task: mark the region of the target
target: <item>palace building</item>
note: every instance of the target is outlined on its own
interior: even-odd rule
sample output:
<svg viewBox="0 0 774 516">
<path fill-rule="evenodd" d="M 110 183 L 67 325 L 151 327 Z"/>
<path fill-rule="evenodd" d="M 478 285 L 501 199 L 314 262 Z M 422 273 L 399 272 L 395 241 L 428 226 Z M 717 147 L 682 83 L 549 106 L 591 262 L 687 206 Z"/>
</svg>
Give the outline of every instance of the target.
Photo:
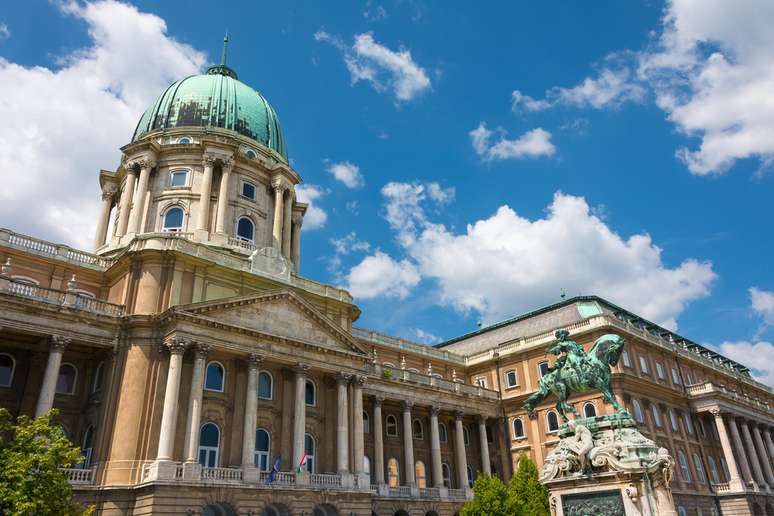
<svg viewBox="0 0 774 516">
<path fill-rule="evenodd" d="M 549 366 L 545 351 L 560 327 L 586 348 L 603 333 L 618 333 L 628 343 L 613 375 L 616 396 L 641 425 L 641 431 L 671 452 L 678 462 L 672 488 L 679 515 L 774 515 L 774 396 L 770 388 L 752 378 L 748 368 L 598 297 L 574 297 L 431 347 L 354 326 L 361 312 L 345 290 L 303 277 L 299 269 L 305 205 L 294 194 L 301 178 L 291 165 L 277 114 L 263 96 L 242 82 L 224 60 L 203 74 L 184 78 L 169 86 L 141 117 L 131 141 L 121 148 L 119 167 L 98 173 L 103 198 L 92 253 L 0 228 L 0 404 L 14 414 L 42 415 L 53 407 L 69 437 L 82 448 L 85 460 L 66 472 L 80 502 L 94 504 L 100 515 L 178 514 L 183 515 L 452 516 L 471 495 L 472 480 L 483 471 L 509 479 L 522 452 L 540 465 L 558 439 L 559 418 L 549 397 L 530 419 L 521 407 Z M 613 412 L 595 392 L 569 400 L 586 417 Z"/>
</svg>

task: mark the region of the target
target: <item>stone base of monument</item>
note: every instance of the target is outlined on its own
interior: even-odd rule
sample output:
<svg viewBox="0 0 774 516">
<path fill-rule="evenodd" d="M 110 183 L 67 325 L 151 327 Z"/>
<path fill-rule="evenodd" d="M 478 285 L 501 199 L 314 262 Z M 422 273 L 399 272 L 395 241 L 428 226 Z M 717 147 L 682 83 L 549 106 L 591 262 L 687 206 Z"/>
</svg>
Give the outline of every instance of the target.
<svg viewBox="0 0 774 516">
<path fill-rule="evenodd" d="M 588 418 L 578 418 L 560 427 L 559 432 L 560 441 L 545 460 L 540 478 L 547 487 L 553 516 L 616 516 L 620 515 L 653 516 L 677 516 L 669 486 L 674 470 L 674 460 L 664 448 L 660 448 L 637 430 L 637 424 L 628 413 Z"/>
</svg>

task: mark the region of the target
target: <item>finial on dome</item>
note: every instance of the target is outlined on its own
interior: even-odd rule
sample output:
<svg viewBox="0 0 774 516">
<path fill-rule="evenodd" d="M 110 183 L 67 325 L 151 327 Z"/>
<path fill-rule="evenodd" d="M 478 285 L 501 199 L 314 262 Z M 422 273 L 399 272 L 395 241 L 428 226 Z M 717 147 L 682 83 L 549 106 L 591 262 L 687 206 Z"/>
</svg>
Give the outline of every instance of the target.
<svg viewBox="0 0 774 516">
<path fill-rule="evenodd" d="M 223 46 L 221 60 L 220 64 L 223 66 L 227 65 L 226 64 L 227 55 L 228 39 L 228 32 L 226 31 L 223 41 Z"/>
</svg>

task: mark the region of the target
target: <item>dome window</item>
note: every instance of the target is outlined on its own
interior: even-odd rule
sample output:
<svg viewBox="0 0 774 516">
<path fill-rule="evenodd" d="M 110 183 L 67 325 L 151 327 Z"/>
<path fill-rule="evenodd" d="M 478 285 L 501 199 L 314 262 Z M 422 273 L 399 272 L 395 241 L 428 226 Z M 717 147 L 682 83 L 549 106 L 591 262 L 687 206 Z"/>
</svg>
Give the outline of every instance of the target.
<svg viewBox="0 0 774 516">
<path fill-rule="evenodd" d="M 182 232 L 184 215 L 183 210 L 179 207 L 172 207 L 166 211 L 163 220 L 163 226 L 162 231 L 167 232 Z"/>
<path fill-rule="evenodd" d="M 250 159 L 255 159 L 257 158 L 257 154 L 255 150 L 251 149 L 249 149 L 245 151 L 245 156 Z"/>
<path fill-rule="evenodd" d="M 238 239 L 252 243 L 254 242 L 254 224 L 248 217 L 243 217 L 238 220 L 237 226 L 237 231 L 236 231 Z"/>
<path fill-rule="evenodd" d="M 193 143 L 193 139 L 189 136 L 185 136 L 178 138 L 176 141 L 177 144 L 191 144 Z"/>
<path fill-rule="evenodd" d="M 186 170 L 175 170 L 170 172 L 170 187 L 185 187 L 187 184 L 187 178 L 188 174 Z"/>
</svg>

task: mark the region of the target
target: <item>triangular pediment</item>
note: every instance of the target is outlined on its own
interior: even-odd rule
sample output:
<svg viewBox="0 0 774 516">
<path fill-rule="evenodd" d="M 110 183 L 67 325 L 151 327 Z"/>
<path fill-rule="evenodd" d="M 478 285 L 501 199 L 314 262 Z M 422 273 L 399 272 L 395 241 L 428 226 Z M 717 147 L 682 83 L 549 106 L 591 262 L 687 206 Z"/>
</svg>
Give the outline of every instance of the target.
<svg viewBox="0 0 774 516">
<path fill-rule="evenodd" d="M 176 307 L 175 311 L 184 313 L 226 325 L 254 331 L 281 338 L 319 346 L 329 349 L 367 355 L 367 350 L 347 332 L 309 303 L 290 290 L 280 290 L 266 293 L 217 300 Z"/>
</svg>

